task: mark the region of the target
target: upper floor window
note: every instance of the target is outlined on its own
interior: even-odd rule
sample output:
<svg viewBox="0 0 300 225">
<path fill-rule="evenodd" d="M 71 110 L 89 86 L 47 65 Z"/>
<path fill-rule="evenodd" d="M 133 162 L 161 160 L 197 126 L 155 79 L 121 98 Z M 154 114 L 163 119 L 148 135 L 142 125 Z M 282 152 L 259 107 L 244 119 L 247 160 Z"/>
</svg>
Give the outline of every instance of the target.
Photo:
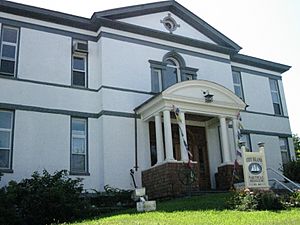
<svg viewBox="0 0 300 225">
<path fill-rule="evenodd" d="M 73 43 L 73 47 L 72 66 L 72 86 L 81 87 L 87 87 L 87 44 L 86 42 L 74 41 Z"/>
<path fill-rule="evenodd" d="M 5 75 L 14 76 L 16 72 L 17 57 L 19 33 L 19 29 L 14 27 L 7 26 L 3 26 L 2 28 L 1 37 L 1 58 L 0 69 L 0 73 Z"/>
<path fill-rule="evenodd" d="M 234 90 L 235 94 L 243 100 L 244 100 L 243 90 L 241 76 L 240 72 L 234 71 L 232 73 L 233 78 Z"/>
<path fill-rule="evenodd" d="M 241 134 L 240 139 L 239 141 L 242 142 L 246 143 L 245 144 L 246 150 L 248 151 L 252 151 L 251 145 L 250 134 Z"/>
<path fill-rule="evenodd" d="M 11 157 L 12 147 L 13 127 L 13 112 L 9 111 L 5 111 L 1 110 L 0 113 L 0 170 L 3 169 L 10 169 L 11 167 Z"/>
<path fill-rule="evenodd" d="M 288 142 L 287 138 L 279 138 L 280 147 L 282 162 L 284 164 L 288 163 L 290 160 L 289 149 Z"/>
<path fill-rule="evenodd" d="M 160 92 L 177 83 L 183 81 L 197 79 L 197 73 L 198 69 L 187 67 L 185 65 L 184 59 L 178 54 L 174 52 L 169 52 L 163 57 L 163 61 L 161 62 L 150 60 L 149 61 L 151 64 L 151 82 L 152 92 L 156 93 Z"/>
<path fill-rule="evenodd" d="M 71 121 L 71 169 L 71 173 L 87 173 L 87 120 L 83 118 L 72 118 Z"/>
<path fill-rule="evenodd" d="M 282 115 L 282 110 L 279 91 L 277 80 L 273 79 L 269 79 L 271 93 L 272 99 L 273 104 L 274 112 L 276 115 Z"/>
</svg>

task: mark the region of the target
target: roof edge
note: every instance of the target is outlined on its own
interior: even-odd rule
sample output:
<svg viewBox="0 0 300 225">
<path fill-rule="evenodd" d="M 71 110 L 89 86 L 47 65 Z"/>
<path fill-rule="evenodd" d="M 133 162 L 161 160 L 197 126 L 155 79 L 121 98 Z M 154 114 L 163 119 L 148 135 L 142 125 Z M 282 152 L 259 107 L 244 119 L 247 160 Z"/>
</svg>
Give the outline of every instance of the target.
<svg viewBox="0 0 300 225">
<path fill-rule="evenodd" d="M 291 66 L 282 64 L 279 63 L 266 60 L 250 56 L 241 54 L 234 54 L 236 55 L 232 55 L 231 58 L 232 62 L 235 62 L 240 63 L 265 69 L 281 73 L 283 73 L 287 71 L 291 68 Z"/>
</svg>

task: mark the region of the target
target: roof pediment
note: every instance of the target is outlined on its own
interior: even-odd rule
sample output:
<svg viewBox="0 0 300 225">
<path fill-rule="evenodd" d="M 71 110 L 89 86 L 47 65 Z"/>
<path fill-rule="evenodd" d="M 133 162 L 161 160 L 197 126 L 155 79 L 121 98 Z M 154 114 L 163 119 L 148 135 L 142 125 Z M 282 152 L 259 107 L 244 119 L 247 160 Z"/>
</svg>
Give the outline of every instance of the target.
<svg viewBox="0 0 300 225">
<path fill-rule="evenodd" d="M 242 48 L 223 34 L 218 31 L 211 26 L 203 20 L 175 1 L 161 1 L 163 2 L 158 2 L 126 7 L 96 12 L 92 15 L 92 20 L 97 20 L 105 19 L 117 21 L 126 21 L 125 18 L 130 18 L 142 16 L 164 12 L 171 12 L 179 18 L 184 21 L 201 34 L 205 36 L 213 42 L 220 46 L 232 49 L 237 52 Z"/>
<path fill-rule="evenodd" d="M 196 114 L 210 116 L 225 116 L 232 117 L 236 116 L 238 112 L 245 109 L 246 105 L 242 100 L 231 91 L 223 86 L 213 82 L 204 80 L 193 80 L 178 83 L 170 87 L 151 99 L 147 101 L 136 109 L 137 113 L 141 114 L 142 119 L 146 120 L 150 118 L 154 115 L 164 110 L 171 110 L 174 104 L 175 105 L 185 112 L 195 113 Z M 206 97 L 212 97 L 209 99 Z"/>
</svg>

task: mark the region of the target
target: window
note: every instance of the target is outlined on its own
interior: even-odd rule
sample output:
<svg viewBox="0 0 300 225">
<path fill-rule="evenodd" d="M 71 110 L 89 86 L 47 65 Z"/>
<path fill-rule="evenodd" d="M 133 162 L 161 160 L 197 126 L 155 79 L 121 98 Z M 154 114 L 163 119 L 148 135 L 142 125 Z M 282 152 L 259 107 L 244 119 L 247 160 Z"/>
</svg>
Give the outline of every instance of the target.
<svg viewBox="0 0 300 225">
<path fill-rule="evenodd" d="M 152 92 L 157 93 L 161 91 L 162 89 L 162 76 L 161 78 L 162 73 L 161 69 L 153 69 L 152 72 L 152 77 L 151 75 L 152 81 L 151 80 L 152 89 L 151 87 L 152 91 Z"/>
<path fill-rule="evenodd" d="M 279 138 L 280 147 L 282 162 L 284 164 L 288 163 L 290 160 L 289 151 L 288 142 L 287 138 Z"/>
<path fill-rule="evenodd" d="M 162 77 L 162 84 L 163 90 L 164 90 L 171 86 L 179 81 L 180 81 L 180 77 L 179 64 L 176 60 L 172 58 L 168 58 L 166 61 L 167 65 L 166 66 L 166 70 Z"/>
<path fill-rule="evenodd" d="M 1 47 L 1 54 L 0 73 L 2 74 L 10 76 L 14 76 L 16 71 L 17 51 L 18 47 L 18 43 L 19 29 L 17 28 L 7 26 L 3 26 L 2 28 Z"/>
<path fill-rule="evenodd" d="M 273 79 L 271 79 L 269 80 L 271 93 L 273 105 L 275 115 L 282 115 L 282 109 L 281 105 L 279 92 L 277 80 Z"/>
<path fill-rule="evenodd" d="M 5 111 L 1 110 L 0 113 L 0 170 L 3 169 L 10 169 L 11 167 L 11 159 L 12 145 L 13 125 L 13 112 L 9 111 Z"/>
<path fill-rule="evenodd" d="M 245 142 L 245 146 L 247 151 L 252 151 L 250 136 L 249 134 L 241 134 L 240 139 L 239 141 L 241 142 Z"/>
<path fill-rule="evenodd" d="M 88 172 L 87 167 L 87 121 L 86 119 L 78 118 L 72 118 L 71 127 L 72 134 L 71 135 L 71 173 L 86 173 Z"/>
<path fill-rule="evenodd" d="M 243 100 L 244 100 L 243 90 L 242 85 L 241 75 L 240 72 L 234 71 L 232 73 L 233 78 L 234 90 L 235 94 Z"/>
<path fill-rule="evenodd" d="M 84 55 L 74 54 L 73 57 L 72 77 L 72 85 L 75 86 L 82 87 L 86 87 L 86 56 Z"/>
</svg>

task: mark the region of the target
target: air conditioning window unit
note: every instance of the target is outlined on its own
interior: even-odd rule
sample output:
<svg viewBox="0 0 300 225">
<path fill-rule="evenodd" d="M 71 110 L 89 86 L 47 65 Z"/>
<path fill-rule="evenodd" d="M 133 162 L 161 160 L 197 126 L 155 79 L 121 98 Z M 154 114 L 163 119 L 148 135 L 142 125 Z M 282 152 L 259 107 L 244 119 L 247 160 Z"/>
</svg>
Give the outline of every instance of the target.
<svg viewBox="0 0 300 225">
<path fill-rule="evenodd" d="M 74 45 L 73 51 L 75 52 L 88 53 L 88 44 L 86 43 L 78 42 L 77 41 Z"/>
</svg>

